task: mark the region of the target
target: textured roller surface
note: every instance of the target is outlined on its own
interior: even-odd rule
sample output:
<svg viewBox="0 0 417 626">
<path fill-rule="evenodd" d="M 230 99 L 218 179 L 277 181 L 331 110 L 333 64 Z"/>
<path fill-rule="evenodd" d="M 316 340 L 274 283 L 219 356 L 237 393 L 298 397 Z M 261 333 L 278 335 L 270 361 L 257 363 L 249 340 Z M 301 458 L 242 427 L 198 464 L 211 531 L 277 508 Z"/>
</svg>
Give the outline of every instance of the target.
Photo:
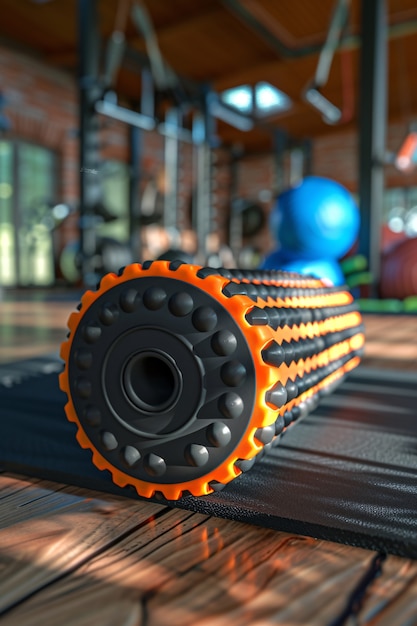
<svg viewBox="0 0 417 626">
<path fill-rule="evenodd" d="M 294 421 L 313 410 L 322 395 L 332 390 L 359 361 L 364 342 L 362 321 L 350 294 L 341 288 L 330 287 L 316 279 L 285 272 L 222 270 L 164 261 L 129 265 L 118 274 L 105 275 L 96 291 L 85 292 L 78 309 L 69 318 L 69 337 L 60 350 L 66 366 L 60 377 L 60 387 L 67 394 L 66 415 L 78 428 L 77 439 L 82 447 L 91 449 L 96 467 L 110 471 L 114 482 L 121 487 L 132 485 L 141 496 L 150 497 L 161 495 L 173 501 L 190 494 L 198 496 L 217 491 L 241 473 L 250 469 L 255 461 L 279 441 L 280 433 Z"/>
</svg>

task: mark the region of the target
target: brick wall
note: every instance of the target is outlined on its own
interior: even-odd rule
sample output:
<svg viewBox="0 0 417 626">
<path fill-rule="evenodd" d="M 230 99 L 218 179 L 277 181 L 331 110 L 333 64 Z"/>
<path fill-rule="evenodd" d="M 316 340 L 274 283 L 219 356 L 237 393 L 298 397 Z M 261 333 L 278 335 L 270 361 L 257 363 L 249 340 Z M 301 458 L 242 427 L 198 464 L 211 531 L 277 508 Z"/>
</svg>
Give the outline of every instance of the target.
<svg viewBox="0 0 417 626">
<path fill-rule="evenodd" d="M 319 176 L 335 179 L 353 192 L 357 191 L 358 154 L 358 139 L 356 133 L 347 133 L 342 130 L 338 133 L 319 138 L 314 141 L 312 145 L 313 151 L 312 156 L 313 174 Z"/>
<path fill-rule="evenodd" d="M 57 152 L 60 158 L 59 191 L 65 201 L 72 202 L 76 200 L 78 193 L 78 181 L 77 174 L 78 166 L 77 155 L 78 147 L 76 135 L 77 108 L 74 79 L 65 73 L 54 70 L 32 57 L 0 47 L 0 66 L 1 88 L 6 100 L 6 114 L 12 123 L 11 136 L 43 145 Z"/>
<path fill-rule="evenodd" d="M 358 135 L 351 131 L 346 133 L 343 129 L 328 136 L 316 139 L 313 144 L 313 174 L 320 176 L 324 176 L 335 179 L 353 192 L 357 192 L 358 176 Z M 387 187 L 413 186 L 417 184 L 417 172 L 410 173 L 401 173 L 392 165 L 387 165 L 385 169 L 385 181 Z M 387 156 L 398 151 L 407 133 L 407 126 L 405 122 L 390 124 L 387 133 Z"/>
</svg>

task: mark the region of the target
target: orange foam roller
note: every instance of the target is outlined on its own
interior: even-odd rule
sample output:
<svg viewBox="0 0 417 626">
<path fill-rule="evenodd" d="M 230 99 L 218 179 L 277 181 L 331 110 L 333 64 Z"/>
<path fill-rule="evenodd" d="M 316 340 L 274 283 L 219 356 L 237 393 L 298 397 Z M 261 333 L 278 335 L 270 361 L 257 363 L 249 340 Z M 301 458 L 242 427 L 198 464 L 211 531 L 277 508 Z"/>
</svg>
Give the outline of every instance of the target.
<svg viewBox="0 0 417 626">
<path fill-rule="evenodd" d="M 110 471 L 114 482 L 121 487 L 132 485 L 141 496 L 176 500 L 187 495 L 202 496 L 221 489 L 236 478 L 279 441 L 283 431 L 316 406 L 322 394 L 329 393 L 359 361 L 364 342 L 362 320 L 350 293 L 343 288 L 330 286 L 317 279 L 279 271 L 247 271 L 206 268 L 179 262 L 156 261 L 129 265 L 118 274 L 106 274 L 96 291 L 85 292 L 78 309 L 69 318 L 69 337 L 60 350 L 66 366 L 60 377 L 60 388 L 67 394 L 66 415 L 78 427 L 77 438 L 80 445 L 91 450 L 94 464 L 101 469 Z"/>
</svg>

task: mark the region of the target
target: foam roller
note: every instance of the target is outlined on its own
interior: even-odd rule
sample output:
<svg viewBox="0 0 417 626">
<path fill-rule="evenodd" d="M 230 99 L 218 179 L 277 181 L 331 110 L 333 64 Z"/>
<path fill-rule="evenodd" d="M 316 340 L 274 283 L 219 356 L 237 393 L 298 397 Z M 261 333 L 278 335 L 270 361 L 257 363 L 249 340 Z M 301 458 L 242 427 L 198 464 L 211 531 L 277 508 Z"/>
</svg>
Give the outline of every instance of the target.
<svg viewBox="0 0 417 626">
<path fill-rule="evenodd" d="M 69 420 L 76 423 L 78 444 L 92 451 L 92 460 L 99 469 L 110 471 L 114 482 L 121 487 L 132 485 L 140 496 L 176 500 L 187 495 L 202 496 L 218 490 L 252 467 L 253 463 L 278 442 L 283 431 L 299 418 L 314 409 L 321 395 L 330 392 L 359 361 L 364 343 L 362 320 L 350 293 L 342 288 L 330 286 L 317 279 L 279 271 L 247 271 L 206 268 L 179 262 L 156 261 L 129 265 L 117 274 L 106 274 L 96 291 L 85 292 L 78 309 L 69 318 L 69 335 L 61 350 L 65 366 L 60 376 L 60 387 L 67 395 L 66 413 Z"/>
</svg>

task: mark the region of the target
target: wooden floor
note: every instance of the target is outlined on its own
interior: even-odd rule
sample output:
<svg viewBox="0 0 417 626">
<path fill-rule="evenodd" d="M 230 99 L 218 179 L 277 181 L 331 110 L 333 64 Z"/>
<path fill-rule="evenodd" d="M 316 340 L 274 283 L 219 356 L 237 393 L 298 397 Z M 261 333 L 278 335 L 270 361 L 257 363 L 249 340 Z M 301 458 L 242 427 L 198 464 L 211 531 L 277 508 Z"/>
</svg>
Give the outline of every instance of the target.
<svg viewBox="0 0 417 626">
<path fill-rule="evenodd" d="M 236 626 L 280 624 L 336 625 L 340 624 L 417 625 L 417 561 L 391 556 L 385 558 L 366 550 L 205 516 L 146 502 L 139 502 L 4 472 L 0 477 L 0 604 L 1 626 L 76 626 L 196 625 Z M 66 333 L 66 319 L 76 304 L 72 301 L 46 302 L 41 298 L 30 301 L 23 299 L 0 301 L 0 361 L 4 363 L 57 350 Z M 367 334 L 365 365 L 417 370 L 417 317 L 369 316 L 365 318 Z"/>
</svg>

